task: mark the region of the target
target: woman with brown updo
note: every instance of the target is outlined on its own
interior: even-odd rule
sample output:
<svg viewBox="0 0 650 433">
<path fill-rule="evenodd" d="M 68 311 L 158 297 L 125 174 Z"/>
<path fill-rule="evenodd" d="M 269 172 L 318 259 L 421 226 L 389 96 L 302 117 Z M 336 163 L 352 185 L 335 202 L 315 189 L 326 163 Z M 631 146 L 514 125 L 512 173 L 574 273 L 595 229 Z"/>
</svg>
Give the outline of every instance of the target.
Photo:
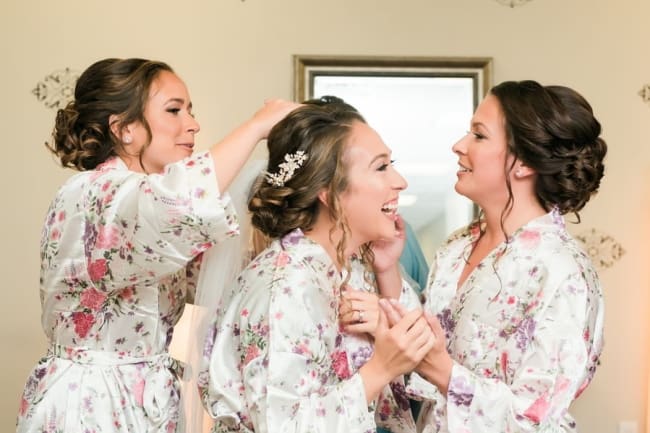
<svg viewBox="0 0 650 433">
<path fill-rule="evenodd" d="M 41 280 L 42 324 L 48 340 L 48 351 L 29 376 L 21 400 L 17 423 L 17 432 L 107 433 L 186 432 L 180 418 L 179 365 L 167 352 L 174 326 L 182 314 L 186 302 L 194 297 L 200 254 L 215 244 L 238 233 L 237 219 L 228 195 L 224 193 L 260 139 L 264 138 L 272 126 L 298 104 L 278 100 L 270 101 L 249 120 L 208 151 L 193 153 L 199 126 L 192 113 L 192 104 L 185 83 L 164 63 L 140 59 L 105 59 L 90 65 L 77 80 L 73 101 L 58 112 L 50 148 L 64 166 L 79 170 L 59 190 L 48 211 L 41 239 Z"/>
<path fill-rule="evenodd" d="M 424 402 L 418 424 L 420 432 L 435 432 L 573 432 L 577 424 L 567 410 L 589 384 L 598 365 L 603 343 L 603 295 L 600 282 L 590 259 L 566 230 L 563 215 L 571 213 L 580 221 L 578 213 L 597 190 L 604 173 L 603 161 L 607 148 L 601 136 L 601 127 L 587 101 L 572 89 L 561 86 L 543 86 L 534 81 L 503 82 L 493 88 L 474 113 L 469 133 L 452 147 L 459 159 L 456 191 L 474 201 L 481 211 L 478 221 L 452 235 L 435 254 L 426 290 L 425 312 L 437 315 L 428 317 L 437 340 L 433 349 L 417 367 L 408 387 L 410 394 Z M 399 319 L 398 308 L 387 308 L 390 318 Z"/>
<path fill-rule="evenodd" d="M 199 379 L 205 406 L 215 421 L 213 432 L 351 433 L 376 431 L 376 421 L 387 423 L 394 433 L 412 431 L 415 427 L 400 375 L 412 369 L 433 345 L 432 333 L 419 308 L 410 312 L 390 330 L 376 297 L 368 309 L 349 310 L 359 324 L 368 327 L 374 338 L 348 335 L 339 319 L 339 304 L 344 302 L 341 292 L 349 287 L 366 289 L 395 297 L 404 296 L 407 305 L 410 292 L 415 306 L 420 302 L 407 286 L 389 284 L 394 270 L 382 269 L 387 251 L 371 249 L 373 241 L 403 239 L 403 226 L 396 212 L 399 194 L 407 185 L 392 165 L 390 150 L 356 110 L 337 98 L 326 97 L 307 102 L 273 127 L 268 139 L 269 159 L 267 170 L 254 185 L 249 203 L 253 226 L 273 241 L 244 270 L 217 313 L 216 325 L 205 349 L 206 362 Z M 394 251 L 394 262 L 399 258 L 399 251 Z M 372 279 L 369 271 L 374 271 L 378 278 Z"/>
</svg>

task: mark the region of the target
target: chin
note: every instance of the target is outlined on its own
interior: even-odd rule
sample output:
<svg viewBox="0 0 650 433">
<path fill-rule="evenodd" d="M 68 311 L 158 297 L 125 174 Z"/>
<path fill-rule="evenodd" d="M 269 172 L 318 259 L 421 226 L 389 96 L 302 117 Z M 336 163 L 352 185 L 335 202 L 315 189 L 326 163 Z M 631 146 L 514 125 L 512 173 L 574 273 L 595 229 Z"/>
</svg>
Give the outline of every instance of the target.
<svg viewBox="0 0 650 433">
<path fill-rule="evenodd" d="M 472 200 L 471 195 L 466 192 L 462 186 L 459 186 L 457 182 L 454 188 L 457 193 L 471 200 Z"/>
</svg>

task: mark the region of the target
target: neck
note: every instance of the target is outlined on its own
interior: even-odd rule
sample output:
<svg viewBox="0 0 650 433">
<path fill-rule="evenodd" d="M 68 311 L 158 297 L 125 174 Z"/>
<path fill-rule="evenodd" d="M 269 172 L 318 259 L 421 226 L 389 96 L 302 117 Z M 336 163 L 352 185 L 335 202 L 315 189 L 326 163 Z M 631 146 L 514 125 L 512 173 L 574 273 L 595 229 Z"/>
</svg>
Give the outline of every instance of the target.
<svg viewBox="0 0 650 433">
<path fill-rule="evenodd" d="M 143 168 L 140 163 L 139 157 L 135 156 L 126 154 L 123 152 L 117 155 L 125 164 L 129 170 L 135 172 L 148 174 Z"/>
<path fill-rule="evenodd" d="M 483 208 L 485 220 L 485 237 L 489 240 L 498 243 L 505 240 L 505 235 L 510 236 L 517 230 L 532 220 L 547 213 L 547 212 L 539 203 L 535 197 L 527 196 L 516 197 L 511 210 L 502 220 L 502 216 L 504 205 L 487 207 Z"/>
<path fill-rule="evenodd" d="M 337 247 L 342 238 L 342 232 L 338 230 L 331 231 L 335 223 L 322 211 L 317 218 L 316 222 L 312 228 L 304 235 L 319 244 L 324 248 L 339 271 L 343 268 L 344 263 L 340 263 L 337 253 Z M 343 255 L 343 260 L 347 261 L 351 255 L 359 249 L 360 244 L 352 239 L 348 238 L 346 248 Z"/>
</svg>

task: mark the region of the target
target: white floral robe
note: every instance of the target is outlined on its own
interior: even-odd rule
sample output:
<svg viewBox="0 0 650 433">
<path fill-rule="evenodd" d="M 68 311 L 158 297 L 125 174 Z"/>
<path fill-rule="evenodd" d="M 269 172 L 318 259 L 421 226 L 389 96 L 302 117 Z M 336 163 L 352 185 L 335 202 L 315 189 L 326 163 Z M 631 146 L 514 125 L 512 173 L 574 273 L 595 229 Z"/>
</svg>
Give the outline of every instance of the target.
<svg viewBox="0 0 650 433">
<path fill-rule="evenodd" d="M 231 296 L 231 302 L 217 312 L 216 325 L 208 339 L 204 354 L 206 363 L 199 376 L 199 383 L 206 408 L 215 421 L 214 432 L 337 433 L 374 432 L 377 424 L 388 427 L 393 433 L 414 431 L 415 427 L 401 377 L 388 385 L 376 402 L 376 410 L 368 407 L 363 382 L 357 370 L 371 357 L 373 346 L 369 339 L 343 333 L 339 326 L 338 309 L 341 277 L 325 250 L 318 244 L 309 239 L 298 229 L 275 241 L 251 263 L 240 276 Z M 364 283 L 362 264 L 355 262 L 348 286 L 374 291 L 371 284 Z M 402 287 L 401 301 L 410 308 L 421 305 L 416 294 L 407 284 Z"/>
<path fill-rule="evenodd" d="M 575 422 L 568 412 L 569 404 L 588 386 L 598 364 L 603 342 L 603 300 L 601 286 L 591 261 L 565 229 L 564 220 L 556 210 L 532 221 L 517 231 L 504 252 L 502 244 L 490 253 L 469 276 L 458 290 L 457 284 L 472 243 L 477 237 L 477 230 L 458 232 L 436 254 L 428 282 L 425 309 L 438 315 L 446 332 L 449 351 L 454 361 L 447 397 L 443 396 L 435 387 L 416 374 L 412 374 L 408 389 L 409 393 L 425 401 L 418 423 L 419 431 L 464 433 L 469 432 L 494 433 L 521 432 L 568 432 L 576 430 Z"/>
<path fill-rule="evenodd" d="M 17 424 L 17 432 L 111 433 L 179 432 L 179 385 L 174 370 L 177 364 L 167 353 L 174 325 L 180 317 L 187 298 L 193 296 L 200 254 L 217 241 L 238 233 L 237 221 L 228 195 L 220 196 L 210 153 L 201 153 L 167 167 L 164 174 L 147 175 L 131 172 L 119 158 L 112 158 L 95 170 L 76 174 L 60 189 L 49 210 L 42 234 L 41 251 L 41 280 L 42 324 L 49 342 L 48 353 L 31 372 L 21 399 Z"/>
</svg>

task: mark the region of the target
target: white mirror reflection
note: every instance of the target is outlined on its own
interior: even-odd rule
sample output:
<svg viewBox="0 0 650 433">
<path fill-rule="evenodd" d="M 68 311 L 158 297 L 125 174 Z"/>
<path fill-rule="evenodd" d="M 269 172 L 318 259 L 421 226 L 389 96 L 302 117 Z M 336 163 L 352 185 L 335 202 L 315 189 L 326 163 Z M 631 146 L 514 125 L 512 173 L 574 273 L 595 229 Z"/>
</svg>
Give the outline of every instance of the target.
<svg viewBox="0 0 650 433">
<path fill-rule="evenodd" d="M 475 66 L 468 68 L 467 61 L 460 61 L 456 68 L 447 61 L 441 67 L 433 60 L 429 60 L 423 65 L 400 66 L 398 60 L 388 62 L 384 59 L 379 65 L 340 65 L 341 61 L 317 59 L 310 64 L 310 59 L 298 58 L 296 68 L 297 78 L 302 77 L 296 88 L 297 100 L 328 95 L 338 96 L 358 109 L 372 127 L 377 131 L 392 150 L 396 169 L 407 179 L 409 186 L 400 196 L 400 212 L 415 233 L 426 260 L 430 263 L 436 249 L 452 231 L 468 223 L 474 217 L 475 207 L 469 200 L 455 192 L 454 187 L 458 165 L 457 157 L 451 150 L 452 145 L 468 130 L 473 111 L 485 92 L 489 60 L 477 60 Z"/>
</svg>

